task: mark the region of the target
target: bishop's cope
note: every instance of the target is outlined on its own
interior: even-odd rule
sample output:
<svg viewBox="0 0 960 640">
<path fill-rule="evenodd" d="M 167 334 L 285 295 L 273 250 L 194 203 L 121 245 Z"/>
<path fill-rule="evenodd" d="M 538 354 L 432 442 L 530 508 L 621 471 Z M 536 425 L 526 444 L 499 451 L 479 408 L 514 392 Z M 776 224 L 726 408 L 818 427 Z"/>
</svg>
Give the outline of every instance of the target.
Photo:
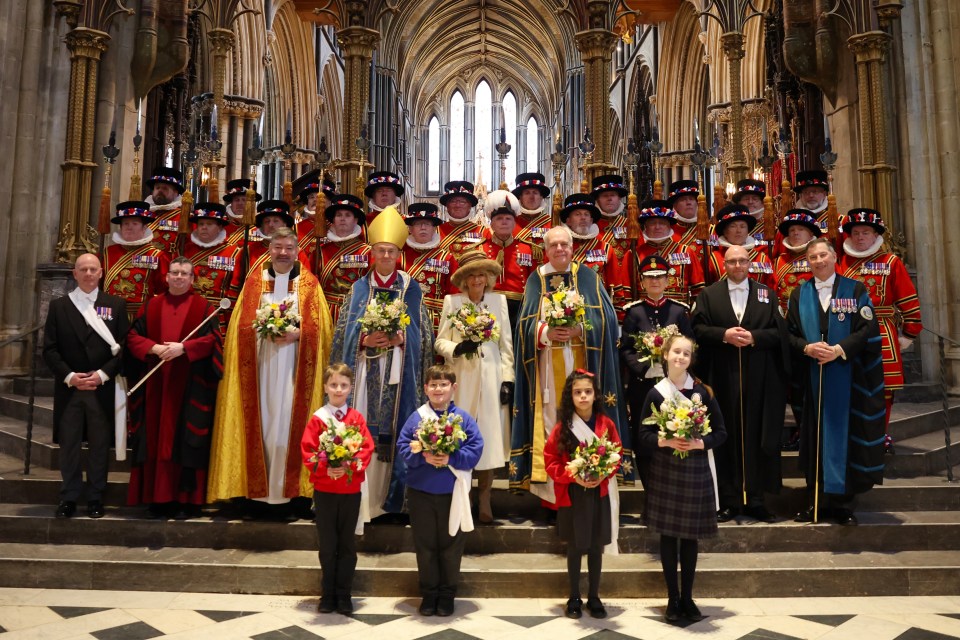
<svg viewBox="0 0 960 640">
<path fill-rule="evenodd" d="M 334 362 L 344 362 L 356 372 L 356 382 L 349 404 L 366 417 L 368 428 L 376 443 L 376 455 L 367 470 L 361 508 L 361 519 L 366 522 L 381 516 L 386 520 L 393 519 L 404 510 L 406 477 L 406 465 L 396 454 L 398 434 L 405 421 L 425 401 L 423 393 L 423 375 L 433 362 L 433 333 L 432 324 L 419 283 L 406 272 L 398 269 L 397 264 L 408 235 L 407 225 L 394 207 L 387 207 L 378 213 L 368 229 L 372 267 L 367 274 L 356 281 L 344 298 L 334 334 L 331 357 Z M 369 305 L 398 299 L 403 301 L 410 323 L 395 334 L 382 331 L 365 332 L 361 323 Z"/>
<path fill-rule="evenodd" d="M 331 336 L 331 322 L 326 300 L 317 280 L 297 259 L 297 236 L 290 228 L 281 228 L 274 232 L 269 244 L 269 261 L 248 275 L 231 318 L 224 346 L 224 376 L 217 395 L 217 406 L 209 471 L 207 498 L 209 502 L 244 497 L 269 504 L 282 504 L 303 496 L 303 508 L 308 510 L 313 489 L 300 455 L 300 444 L 305 426 L 315 408 L 323 405 L 322 372 L 326 365 Z M 272 303 L 282 304 L 300 316 L 299 326 L 281 337 L 261 337 L 255 327 L 258 309 Z"/>
<path fill-rule="evenodd" d="M 564 382 L 572 370 L 581 368 L 597 374 L 605 410 L 623 436 L 623 460 L 630 461 L 632 456 L 624 404 L 617 401 L 620 385 L 617 345 L 618 326 L 612 301 L 596 271 L 572 261 L 573 239 L 567 228 L 557 227 L 545 232 L 544 241 L 548 263 L 539 267 L 527 280 L 523 302 L 514 334 L 516 376 L 515 407 L 511 439 L 510 488 L 527 489 L 551 506 L 555 499 L 552 482 L 547 475 L 543 455 L 544 445 L 557 420 L 557 411 Z M 571 327 L 550 326 L 547 319 L 548 297 L 563 287 L 575 291 L 584 298 L 585 322 Z M 622 467 L 623 480 L 632 482 L 634 471 L 628 461 Z"/>
</svg>

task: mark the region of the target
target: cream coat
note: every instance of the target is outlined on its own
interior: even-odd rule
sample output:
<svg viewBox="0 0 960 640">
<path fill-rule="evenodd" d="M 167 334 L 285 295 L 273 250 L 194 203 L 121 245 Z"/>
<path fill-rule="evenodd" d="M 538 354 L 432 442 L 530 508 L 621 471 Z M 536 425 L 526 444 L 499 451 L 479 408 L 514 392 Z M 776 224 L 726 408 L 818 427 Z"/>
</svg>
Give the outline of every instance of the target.
<svg viewBox="0 0 960 640">
<path fill-rule="evenodd" d="M 458 388 L 453 399 L 457 405 L 476 419 L 484 441 L 484 450 L 476 469 L 481 470 L 502 468 L 507 460 L 506 446 L 510 441 L 505 427 L 504 414 L 499 398 L 501 385 L 503 381 L 513 382 L 515 377 L 512 338 L 512 330 L 509 324 L 506 299 L 501 293 L 486 292 L 481 304 L 487 307 L 501 323 L 499 343 L 485 342 L 479 347 L 477 357 L 470 359 L 462 356 L 454 358 L 453 351 L 462 338 L 447 317 L 469 301 L 467 294 L 454 294 L 445 296 L 443 304 L 442 317 L 434 348 L 456 372 Z"/>
</svg>

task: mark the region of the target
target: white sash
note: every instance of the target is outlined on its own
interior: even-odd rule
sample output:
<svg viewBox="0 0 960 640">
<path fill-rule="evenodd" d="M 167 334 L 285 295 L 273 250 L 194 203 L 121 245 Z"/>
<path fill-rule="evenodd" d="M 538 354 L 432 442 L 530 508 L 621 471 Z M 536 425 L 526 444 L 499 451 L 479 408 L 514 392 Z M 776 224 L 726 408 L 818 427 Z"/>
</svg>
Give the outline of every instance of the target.
<svg viewBox="0 0 960 640">
<path fill-rule="evenodd" d="M 618 541 L 620 508 L 617 478 L 614 474 L 608 481 L 608 493 L 611 510 L 611 542 L 604 547 L 604 553 L 610 555 L 619 555 Z M 571 429 L 578 441 L 590 443 L 598 437 L 578 415 L 574 414 Z"/>
<path fill-rule="evenodd" d="M 115 454 L 118 461 L 126 460 L 127 438 L 127 385 L 125 377 L 119 375 L 114 378 L 115 386 L 114 411 L 115 445 Z M 104 322 L 97 314 L 94 305 L 79 305 L 77 298 L 73 296 L 69 296 L 71 300 L 80 313 L 89 327 L 109 345 L 112 355 L 117 355 L 121 348 Z"/>
<path fill-rule="evenodd" d="M 448 525 L 448 532 L 449 536 L 455 536 L 459 530 L 469 532 L 474 530 L 474 524 L 471 512 L 469 495 L 471 484 L 472 470 L 459 470 L 448 464 L 447 468 L 455 477 L 455 483 L 451 497 L 450 511 Z M 428 402 L 419 407 L 417 411 L 421 418 L 427 419 L 436 417 L 436 413 L 430 406 Z"/>
<path fill-rule="evenodd" d="M 653 387 L 666 399 L 670 398 L 678 394 L 682 395 L 675 385 L 671 381 L 666 377 Z M 715 497 L 716 509 L 720 510 L 719 496 L 715 460 L 712 449 L 707 450 L 708 464 L 711 474 Z M 683 386 L 684 389 L 692 389 L 694 382 L 692 377 L 688 374 Z"/>
<path fill-rule="evenodd" d="M 361 484 L 361 505 L 357 523 L 355 527 L 355 535 L 363 535 L 364 531 L 364 523 L 370 520 L 369 515 L 369 501 L 367 497 L 366 483 L 366 472 L 364 480 Z M 332 422 L 337 429 L 344 423 L 339 420 L 327 410 L 326 405 L 324 405 L 313 414 L 326 424 Z"/>
</svg>

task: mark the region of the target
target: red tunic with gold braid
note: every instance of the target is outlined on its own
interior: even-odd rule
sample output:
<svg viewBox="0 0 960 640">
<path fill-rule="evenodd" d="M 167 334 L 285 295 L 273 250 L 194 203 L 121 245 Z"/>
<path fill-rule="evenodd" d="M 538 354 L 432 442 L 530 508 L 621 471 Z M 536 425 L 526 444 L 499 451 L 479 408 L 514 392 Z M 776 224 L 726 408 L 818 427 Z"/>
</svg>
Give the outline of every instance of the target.
<svg viewBox="0 0 960 640">
<path fill-rule="evenodd" d="M 494 238 L 490 238 L 480 244 L 480 249 L 491 259 L 501 264 L 503 270 L 494 287 L 494 291 L 502 293 L 509 300 L 520 301 L 522 299 L 526 282 L 531 273 L 542 263 L 542 251 L 536 246 L 526 241 L 515 239 L 505 246 Z"/>
<path fill-rule="evenodd" d="M 451 277 L 458 267 L 456 258 L 451 250 L 443 247 L 442 243 L 434 248 L 423 250 L 405 245 L 401 255 L 401 268 L 420 284 L 423 294 L 423 302 L 432 317 L 434 335 L 439 330 L 444 296 L 459 291 L 452 283 Z"/>
<path fill-rule="evenodd" d="M 114 243 L 108 247 L 102 257 L 103 279 L 103 292 L 122 298 L 126 301 L 127 313 L 131 321 L 137 316 L 142 305 L 150 298 L 167 290 L 166 276 L 168 272 L 171 259 L 168 253 L 151 243 L 129 247 Z"/>
<path fill-rule="evenodd" d="M 227 298 L 234 304 L 243 285 L 242 272 L 242 248 L 224 242 L 212 247 L 202 247 L 194 243 L 194 238 L 192 234 L 184 248 L 183 255 L 193 262 L 195 275 L 194 290 L 205 298 L 211 305 L 218 306 L 222 298 Z M 219 317 L 221 330 L 226 331 L 233 308 L 232 304 L 229 309 L 220 312 Z"/>
<path fill-rule="evenodd" d="M 704 286 L 704 278 L 700 258 L 696 249 L 678 242 L 675 235 L 661 242 L 651 243 L 645 240 L 639 243 L 636 250 L 630 252 L 622 265 L 622 272 L 625 277 L 635 277 L 637 282 L 641 281 L 638 268 L 644 259 L 655 253 L 664 258 L 670 265 L 668 276 L 668 286 L 665 292 L 665 296 L 690 307 Z"/>
<path fill-rule="evenodd" d="M 631 245 L 627 235 L 627 216 L 622 213 L 615 216 L 608 216 L 602 214 L 597 223 L 600 232 L 598 237 L 608 246 L 611 248 L 618 264 L 622 264 L 625 256 L 630 249 Z"/>
<path fill-rule="evenodd" d="M 227 243 L 242 248 L 244 245 L 244 225 L 231 223 L 227 227 Z M 264 237 L 260 231 L 256 226 L 251 226 L 247 234 L 250 242 L 256 244 L 262 241 Z"/>
<path fill-rule="evenodd" d="M 488 229 L 484 224 L 469 220 L 457 221 L 449 220 L 443 223 L 438 227 L 440 238 L 439 248 L 445 249 L 455 256 L 460 256 L 463 252 L 477 247 L 488 235 Z"/>
<path fill-rule="evenodd" d="M 774 278 L 776 285 L 776 291 L 783 315 L 786 316 L 790 295 L 795 288 L 801 285 L 812 277 L 805 251 L 801 250 L 796 252 L 785 249 L 777 256 L 774 266 Z"/>
<path fill-rule="evenodd" d="M 896 314 L 900 314 L 901 322 L 900 329 L 906 338 L 914 339 L 922 332 L 922 326 L 919 301 L 915 287 L 901 259 L 891 253 L 879 251 L 867 257 L 859 258 L 844 254 L 838 262 L 837 272 L 844 276 L 861 281 L 869 292 L 881 333 L 885 391 L 892 399 L 892 392 L 903 388 L 904 382 L 901 351 L 898 338 Z M 843 247 L 849 249 L 849 241 Z"/>
<path fill-rule="evenodd" d="M 179 255 L 178 240 L 179 219 L 181 214 L 181 210 L 179 204 L 175 208 L 165 211 L 156 211 L 154 220 L 147 225 L 153 231 L 154 237 L 154 245 L 171 255 Z"/>
<path fill-rule="evenodd" d="M 751 262 L 748 271 L 748 277 L 767 286 L 772 289 L 775 285 L 773 265 L 764 247 L 754 246 L 746 251 Z M 726 278 L 724 255 L 729 247 L 722 245 L 711 252 L 708 264 L 707 282 L 711 284 Z"/>
<path fill-rule="evenodd" d="M 622 263 L 618 259 L 612 246 L 606 243 L 602 234 L 598 234 L 595 238 L 589 238 L 574 236 L 572 251 L 572 260 L 595 271 L 605 286 L 612 299 L 620 320 L 622 321 L 623 305 L 630 302 L 630 284 L 628 278 L 625 283 L 622 274 Z"/>
<path fill-rule="evenodd" d="M 332 241 L 326 236 L 320 247 L 320 252 L 317 276 L 331 312 L 332 320 L 335 325 L 344 299 L 354 283 L 369 272 L 370 264 L 370 249 L 362 233 L 357 237 L 340 241 Z"/>
<path fill-rule="evenodd" d="M 528 242 L 538 247 L 543 247 L 543 235 L 552 227 L 552 216 L 550 211 L 545 205 L 537 215 L 528 215 L 521 212 L 516 217 L 516 222 L 513 235 L 517 239 Z"/>
</svg>

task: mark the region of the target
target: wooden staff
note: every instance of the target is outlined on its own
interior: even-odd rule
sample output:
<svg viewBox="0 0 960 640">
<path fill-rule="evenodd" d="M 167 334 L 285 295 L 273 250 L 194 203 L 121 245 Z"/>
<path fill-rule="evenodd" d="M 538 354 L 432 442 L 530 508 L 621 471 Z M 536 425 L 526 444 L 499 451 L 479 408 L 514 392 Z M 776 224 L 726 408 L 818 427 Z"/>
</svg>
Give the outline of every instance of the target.
<svg viewBox="0 0 960 640">
<path fill-rule="evenodd" d="M 209 321 L 218 315 L 221 310 L 229 309 L 231 305 L 231 301 L 226 298 L 222 298 L 217 309 L 200 323 L 188 334 L 180 341 L 183 342 L 189 339 Z M 125 394 L 129 397 L 141 386 L 167 361 L 161 360 L 158 364 L 151 369 L 142 379 Z"/>
<path fill-rule="evenodd" d="M 820 458 L 821 452 L 820 448 L 822 423 L 822 405 L 823 383 L 823 364 L 819 363 L 819 383 L 818 396 L 817 419 L 816 441 L 815 476 L 815 488 L 813 518 L 813 523 L 818 523 L 819 519 L 819 496 L 820 474 Z M 825 338 L 821 334 L 821 342 Z"/>
</svg>

